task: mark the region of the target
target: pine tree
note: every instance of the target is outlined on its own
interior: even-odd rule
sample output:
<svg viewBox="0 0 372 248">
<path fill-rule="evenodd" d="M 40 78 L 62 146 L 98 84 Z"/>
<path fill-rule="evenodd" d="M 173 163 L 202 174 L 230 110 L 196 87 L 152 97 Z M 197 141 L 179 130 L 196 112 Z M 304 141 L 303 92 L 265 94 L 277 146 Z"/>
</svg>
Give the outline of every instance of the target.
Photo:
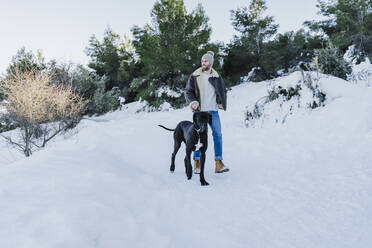
<svg viewBox="0 0 372 248">
<path fill-rule="evenodd" d="M 227 46 L 227 54 L 224 65 L 224 71 L 226 74 L 230 74 L 230 78 L 237 83 L 237 79 L 246 74 L 254 67 L 261 67 L 260 61 L 262 57 L 264 41 L 265 42 L 277 32 L 278 25 L 274 24 L 274 18 L 271 16 L 264 16 L 264 13 L 267 8 L 265 0 L 252 0 L 248 7 L 239 8 L 231 11 L 232 17 L 232 22 L 234 29 L 240 32 L 240 36 L 235 36 L 233 42 Z M 238 68 L 234 68 L 236 64 L 244 64 L 245 66 Z M 265 71 L 260 73 L 265 74 Z"/>
<path fill-rule="evenodd" d="M 241 33 L 241 38 L 246 39 L 252 44 L 254 49 L 253 51 L 257 58 L 259 58 L 262 52 L 263 42 L 273 36 L 277 32 L 278 25 L 274 24 L 274 19 L 272 16 L 268 16 L 264 17 L 263 14 L 267 9 L 265 0 L 252 0 L 252 1 L 249 7 L 238 8 L 236 11 L 232 11 L 233 18 L 233 25 L 235 29 Z"/>
<path fill-rule="evenodd" d="M 119 34 L 114 33 L 110 28 L 107 28 L 104 33 L 103 42 L 99 41 L 94 35 L 90 38 L 88 48 L 87 46 L 86 53 L 91 59 L 88 66 L 95 71 L 97 75 L 101 77 L 105 82 L 105 91 L 109 91 L 114 87 L 118 87 L 125 92 L 129 85 L 134 75 L 133 71 L 135 66 L 134 56 L 134 52 L 130 44 L 130 41 L 125 37 L 121 38 Z"/>
<path fill-rule="evenodd" d="M 12 73 L 13 75 L 16 71 L 27 72 L 25 71 L 35 70 L 39 71 L 45 69 L 47 66 L 45 60 L 45 59 L 42 54 L 41 50 L 38 50 L 35 55 L 32 51 L 27 51 L 25 47 L 22 47 L 22 48 L 18 50 L 16 54 L 12 57 L 11 62 L 7 68 L 5 77 L 8 78 L 12 77 Z"/>
<path fill-rule="evenodd" d="M 346 80 L 347 79 L 347 75 L 351 73 L 352 69 L 350 63 L 346 61 L 340 51 L 337 47 L 330 43 L 326 48 L 320 49 L 315 50 L 315 53 L 317 61 L 317 65 L 322 73 L 328 74 L 345 79 Z"/>
<path fill-rule="evenodd" d="M 276 72 L 280 71 L 288 73 L 290 69 L 296 66 L 302 62 L 311 62 L 314 56 L 315 49 L 319 49 L 323 47 L 323 43 L 325 43 L 325 39 L 321 36 L 317 35 L 314 35 L 301 29 L 296 32 L 287 32 L 283 34 L 278 34 L 275 39 L 271 40 L 264 44 L 264 53 L 261 59 L 261 64 L 264 69 L 268 75 L 274 77 L 278 76 Z"/>
<path fill-rule="evenodd" d="M 351 44 L 355 46 L 354 53 L 354 57 L 360 62 L 368 55 L 371 59 L 372 53 L 372 0 L 318 0 L 317 8 L 318 7 L 322 15 L 330 19 L 323 21 L 309 21 L 304 23 L 314 30 L 320 30 L 327 34 L 333 44 L 339 48 L 343 52 L 345 52 Z"/>
<path fill-rule="evenodd" d="M 141 76 L 132 82 L 131 90 L 136 92 L 137 96 L 148 101 L 152 105 L 157 107 L 165 100 L 177 107 L 184 102 L 184 97 L 180 95 L 183 91 L 190 73 L 200 65 L 201 56 L 208 50 L 212 50 L 218 55 L 219 45 L 209 43 L 211 29 L 204 11 L 200 4 L 191 13 L 187 13 L 183 0 L 159 0 L 154 5 L 151 13 L 152 23 L 141 27 L 135 26 L 132 30 L 134 38 L 133 44 L 140 60 L 142 67 Z M 163 94 L 160 95 L 155 92 L 164 87 L 180 94 L 174 97 Z M 214 67 L 219 67 L 217 56 Z"/>
</svg>

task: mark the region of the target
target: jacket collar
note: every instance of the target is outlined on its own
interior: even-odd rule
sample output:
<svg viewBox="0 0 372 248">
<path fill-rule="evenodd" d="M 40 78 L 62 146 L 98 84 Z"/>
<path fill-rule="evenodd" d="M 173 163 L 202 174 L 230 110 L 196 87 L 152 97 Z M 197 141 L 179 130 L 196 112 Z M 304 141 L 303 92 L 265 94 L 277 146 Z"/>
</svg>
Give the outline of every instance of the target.
<svg viewBox="0 0 372 248">
<path fill-rule="evenodd" d="M 202 68 L 201 67 L 199 68 L 198 69 L 194 71 L 192 75 L 195 76 L 200 76 L 202 72 Z M 219 75 L 212 67 L 212 69 L 211 73 L 212 77 L 217 77 L 218 79 Z"/>
</svg>

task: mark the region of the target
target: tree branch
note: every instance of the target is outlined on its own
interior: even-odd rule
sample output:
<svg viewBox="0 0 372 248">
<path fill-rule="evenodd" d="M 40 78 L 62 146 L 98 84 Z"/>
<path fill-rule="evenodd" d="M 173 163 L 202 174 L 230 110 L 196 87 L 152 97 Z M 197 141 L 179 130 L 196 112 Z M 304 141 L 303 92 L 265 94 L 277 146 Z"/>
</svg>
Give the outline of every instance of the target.
<svg viewBox="0 0 372 248">
<path fill-rule="evenodd" d="M 12 140 L 10 137 L 7 137 L 1 134 L 0 135 L 0 136 L 7 140 L 10 144 L 17 146 L 21 149 L 22 149 L 23 152 L 25 148 L 25 147 L 13 141 Z"/>
</svg>

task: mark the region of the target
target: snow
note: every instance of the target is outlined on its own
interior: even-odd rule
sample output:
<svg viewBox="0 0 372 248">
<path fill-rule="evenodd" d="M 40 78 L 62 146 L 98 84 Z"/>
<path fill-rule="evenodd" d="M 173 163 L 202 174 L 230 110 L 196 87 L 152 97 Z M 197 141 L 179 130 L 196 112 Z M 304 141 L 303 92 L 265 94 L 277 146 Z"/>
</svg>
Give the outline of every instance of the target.
<svg viewBox="0 0 372 248">
<path fill-rule="evenodd" d="M 228 94 L 228 111 L 220 112 L 224 142 L 224 163 L 231 168 L 229 173 L 214 174 L 213 147 L 212 135 L 209 131 L 210 144 L 207 153 L 205 177 L 211 186 L 201 187 L 198 175 L 187 181 L 184 171 L 184 145 L 180 150 L 176 159 L 176 171 L 172 175 L 169 171 L 173 142 L 172 133 L 159 128 L 158 123 L 173 129 L 179 121 L 192 119 L 190 108 L 160 112 L 137 112 L 145 107 L 143 102 L 124 105 L 121 110 L 97 117 L 83 119 L 78 126 L 78 132 L 57 139 L 46 148 L 26 158 L 8 146 L 4 141 L 0 140 L 0 247 L 34 248 L 49 247 L 181 247 L 282 247 L 321 248 L 338 247 L 369 248 L 372 244 L 372 154 L 372 88 L 349 83 L 341 79 L 323 76 L 321 80 L 322 89 L 327 93 L 327 106 L 293 115 L 285 124 L 270 124 L 257 128 L 246 128 L 244 124 L 244 111 L 267 93 L 272 81 L 257 83 L 244 83 L 233 88 Z M 284 86 L 299 80 L 297 73 L 276 80 Z"/>
<path fill-rule="evenodd" d="M 352 68 L 352 72 L 351 75 L 348 76 L 348 80 L 353 83 L 365 86 L 372 86 L 372 65 L 369 60 L 367 57 L 364 61 L 357 65 L 355 63 Z"/>
<path fill-rule="evenodd" d="M 349 62 L 352 67 L 352 71 L 350 75 L 348 75 L 348 81 L 352 83 L 364 86 L 372 86 L 372 65 L 368 57 L 365 58 L 365 60 L 358 64 L 355 55 L 355 45 L 351 45 L 345 53 L 343 57 L 348 62 Z"/>
<path fill-rule="evenodd" d="M 7 110 L 5 106 L 3 106 L 7 103 L 4 99 L 3 101 L 0 101 L 0 117 L 2 114 L 6 114 L 7 112 Z"/>
<path fill-rule="evenodd" d="M 164 93 L 167 96 L 171 97 L 175 97 L 176 98 L 181 96 L 182 94 L 173 90 L 168 86 L 164 86 L 160 88 L 155 92 L 157 93 L 155 93 L 157 97 L 161 97 Z"/>
<path fill-rule="evenodd" d="M 0 107 L 0 115 L 3 114 L 7 113 L 7 111 L 5 107 L 1 106 Z"/>
</svg>

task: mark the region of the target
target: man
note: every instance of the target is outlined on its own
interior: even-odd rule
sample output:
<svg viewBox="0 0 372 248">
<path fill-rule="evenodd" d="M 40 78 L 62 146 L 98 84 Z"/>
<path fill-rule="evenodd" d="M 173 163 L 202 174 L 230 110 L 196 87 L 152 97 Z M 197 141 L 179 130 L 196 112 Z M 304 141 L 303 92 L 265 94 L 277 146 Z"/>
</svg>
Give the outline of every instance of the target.
<svg viewBox="0 0 372 248">
<path fill-rule="evenodd" d="M 193 111 L 199 110 L 208 112 L 212 117 L 212 121 L 210 125 L 212 132 L 214 143 L 215 163 L 216 161 L 215 173 L 221 173 L 229 171 L 229 168 L 224 165 L 222 161 L 223 160 L 222 153 L 222 141 L 221 126 L 218 109 L 226 110 L 226 87 L 224 81 L 212 67 L 214 60 L 214 52 L 209 51 L 203 55 L 201 60 L 202 66 L 191 74 L 187 83 L 185 94 L 186 100 Z M 194 151 L 194 174 L 200 174 L 200 151 Z"/>
</svg>

